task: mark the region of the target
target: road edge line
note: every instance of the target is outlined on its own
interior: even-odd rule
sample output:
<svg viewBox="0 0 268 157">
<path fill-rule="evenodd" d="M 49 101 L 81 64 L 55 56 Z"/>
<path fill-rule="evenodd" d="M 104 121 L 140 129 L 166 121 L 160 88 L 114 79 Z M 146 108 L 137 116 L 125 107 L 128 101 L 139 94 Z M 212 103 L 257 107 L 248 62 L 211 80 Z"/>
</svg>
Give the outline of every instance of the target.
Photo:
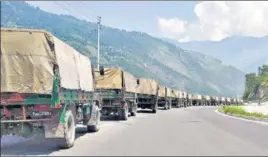
<svg viewBox="0 0 268 157">
<path fill-rule="evenodd" d="M 227 115 L 218 111 L 218 109 L 216 109 L 215 112 L 220 115 L 223 116 L 235 119 L 238 119 L 244 121 L 251 122 L 264 125 L 268 126 L 268 123 L 266 122 L 251 120 L 247 119 L 239 117 L 238 117 Z"/>
</svg>

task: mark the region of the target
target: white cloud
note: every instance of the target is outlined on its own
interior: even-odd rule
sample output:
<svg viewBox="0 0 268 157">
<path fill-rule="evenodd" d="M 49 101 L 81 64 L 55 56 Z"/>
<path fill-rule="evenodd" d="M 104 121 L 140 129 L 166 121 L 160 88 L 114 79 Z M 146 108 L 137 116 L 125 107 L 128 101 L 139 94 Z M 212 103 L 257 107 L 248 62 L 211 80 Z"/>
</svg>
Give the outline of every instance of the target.
<svg viewBox="0 0 268 157">
<path fill-rule="evenodd" d="M 194 11 L 197 18 L 197 22 L 191 22 L 178 18 L 168 18 L 170 19 L 162 18 L 158 18 L 158 25 L 161 31 L 164 35 L 177 40 L 186 42 L 194 40 L 199 41 L 208 40 L 215 41 L 219 41 L 227 37 L 230 37 L 235 35 L 256 37 L 260 37 L 268 35 L 268 1 L 247 1 L 241 2 L 237 1 L 204 1 L 198 3 L 195 7 Z"/>
</svg>

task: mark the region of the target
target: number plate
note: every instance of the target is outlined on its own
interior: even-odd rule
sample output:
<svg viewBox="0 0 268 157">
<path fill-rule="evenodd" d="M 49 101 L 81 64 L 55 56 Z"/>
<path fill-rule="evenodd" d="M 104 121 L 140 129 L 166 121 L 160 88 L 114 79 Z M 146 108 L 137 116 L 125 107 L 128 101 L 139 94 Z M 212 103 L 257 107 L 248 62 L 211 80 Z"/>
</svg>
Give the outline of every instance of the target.
<svg viewBox="0 0 268 157">
<path fill-rule="evenodd" d="M 38 117 L 47 116 L 51 116 L 51 112 L 47 111 L 33 111 L 33 113 L 32 113 L 34 117 Z"/>
</svg>

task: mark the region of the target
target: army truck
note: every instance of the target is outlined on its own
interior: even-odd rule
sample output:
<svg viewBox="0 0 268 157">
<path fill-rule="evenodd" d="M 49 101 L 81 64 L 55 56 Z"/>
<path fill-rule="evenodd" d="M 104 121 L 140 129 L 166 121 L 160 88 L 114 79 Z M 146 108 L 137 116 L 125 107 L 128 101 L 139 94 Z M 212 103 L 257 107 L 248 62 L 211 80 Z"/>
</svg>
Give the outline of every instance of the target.
<svg viewBox="0 0 268 157">
<path fill-rule="evenodd" d="M 205 95 L 205 106 L 211 106 L 211 97 L 207 95 Z"/>
<path fill-rule="evenodd" d="M 201 106 L 203 104 L 202 101 L 202 95 L 198 94 L 193 94 L 193 106 Z"/>
<path fill-rule="evenodd" d="M 170 92 L 168 88 L 164 86 L 160 85 L 159 84 L 158 97 L 158 106 L 161 107 L 162 107 L 166 110 L 171 108 L 170 99 L 171 94 L 167 92 Z"/>
<path fill-rule="evenodd" d="M 183 106 L 186 107 L 187 107 L 187 93 L 185 92 L 181 92 L 182 102 Z"/>
<path fill-rule="evenodd" d="M 188 93 L 187 96 L 186 100 L 187 98 L 187 106 L 192 106 L 193 102 L 192 104 L 193 100 L 192 102 L 192 94 Z"/>
<path fill-rule="evenodd" d="M 226 98 L 225 97 L 221 97 L 220 100 L 220 104 L 222 105 L 226 105 Z"/>
<path fill-rule="evenodd" d="M 215 96 L 211 97 L 211 100 L 212 106 L 218 106 L 219 104 L 219 97 Z"/>
<path fill-rule="evenodd" d="M 82 55 L 70 46 L 57 38 L 48 32 L 41 30 L 17 29 L 5 29 L 1 28 L 1 114 L 1 136 L 12 133 L 28 137 L 36 133 L 43 135 L 47 138 L 55 138 L 60 139 L 58 143 L 61 148 L 69 148 L 74 145 L 76 124 L 80 123 L 86 125 L 89 132 L 95 132 L 99 130 L 101 101 L 99 96 L 94 92 L 94 77 L 93 70 L 90 59 L 86 56 Z"/>
<path fill-rule="evenodd" d="M 179 91 L 178 96 L 179 107 L 183 107 L 184 105 L 182 99 L 183 98 L 182 95 L 183 92 L 181 91 Z"/>
<path fill-rule="evenodd" d="M 157 81 L 153 80 L 154 79 L 144 78 L 140 78 L 138 79 L 137 80 L 138 87 L 137 90 L 137 100 L 138 108 L 147 109 L 151 109 L 153 113 L 157 113 L 158 107 L 158 93 L 159 87 Z"/>
<path fill-rule="evenodd" d="M 227 97 L 226 100 L 226 105 L 231 105 L 231 98 Z"/>
<path fill-rule="evenodd" d="M 177 90 L 171 90 L 171 101 L 172 107 L 176 107 L 177 108 L 182 107 L 180 105 L 179 96 L 180 92 Z"/>
<path fill-rule="evenodd" d="M 131 116 L 136 116 L 137 108 L 137 86 L 138 88 L 137 80 L 134 76 L 127 72 L 119 68 L 102 68 L 100 69 L 94 69 L 95 73 L 96 86 L 96 90 L 100 95 L 102 99 L 102 107 L 101 111 L 102 115 L 111 115 L 113 112 L 113 115 L 119 117 L 119 119 L 123 120 L 127 120 L 130 112 Z"/>
</svg>

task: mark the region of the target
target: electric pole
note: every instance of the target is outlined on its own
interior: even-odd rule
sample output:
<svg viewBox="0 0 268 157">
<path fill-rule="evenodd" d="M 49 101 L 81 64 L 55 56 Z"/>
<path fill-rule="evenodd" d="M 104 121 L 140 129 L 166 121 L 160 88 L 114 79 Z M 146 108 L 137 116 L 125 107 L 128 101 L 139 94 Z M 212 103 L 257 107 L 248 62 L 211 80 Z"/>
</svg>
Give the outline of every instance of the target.
<svg viewBox="0 0 268 157">
<path fill-rule="evenodd" d="M 101 18 L 99 15 L 97 18 L 97 44 L 98 58 L 98 64 L 97 62 L 98 66 L 98 70 L 99 69 L 100 63 L 100 53 L 99 55 L 100 47 L 99 41 L 100 37 L 100 34 L 99 36 L 100 33 L 99 34 L 100 31 Z"/>
</svg>

